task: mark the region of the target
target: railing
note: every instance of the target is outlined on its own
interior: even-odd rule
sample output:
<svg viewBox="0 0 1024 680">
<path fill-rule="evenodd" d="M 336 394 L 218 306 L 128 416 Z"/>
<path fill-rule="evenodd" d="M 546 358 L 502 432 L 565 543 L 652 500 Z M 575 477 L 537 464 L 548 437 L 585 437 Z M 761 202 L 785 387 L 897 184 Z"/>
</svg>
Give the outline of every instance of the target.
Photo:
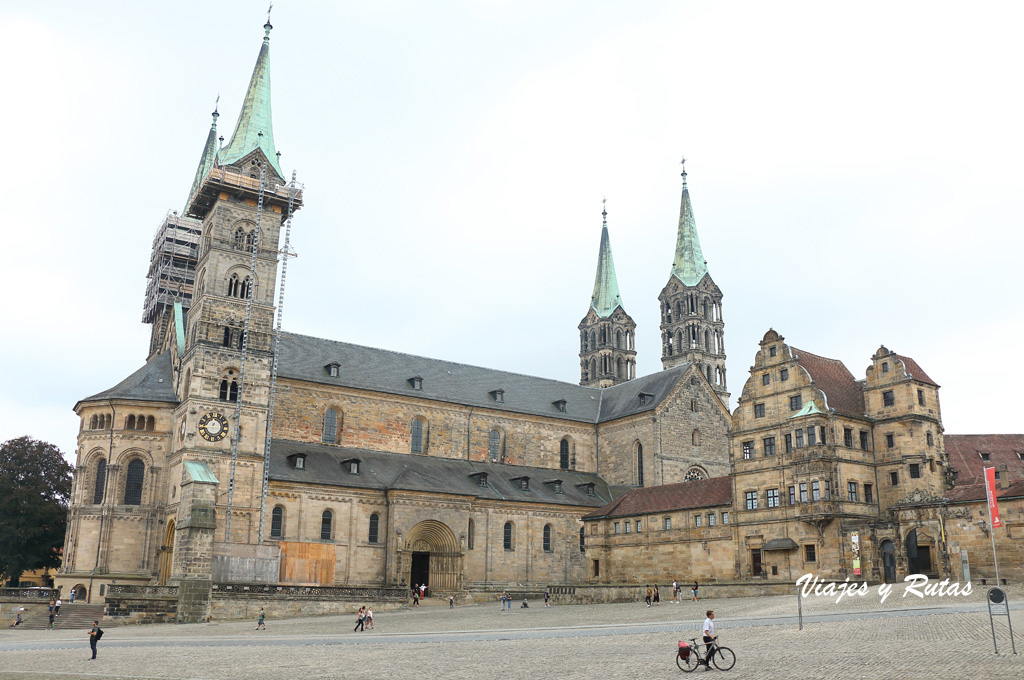
<svg viewBox="0 0 1024 680">
<path fill-rule="evenodd" d="M 174 597 L 178 596 L 178 586 L 155 586 L 143 585 L 121 584 L 112 584 L 108 587 L 107 596 L 128 595 L 146 595 L 151 596 Z"/>
<path fill-rule="evenodd" d="M 408 589 L 403 587 L 362 587 L 299 586 L 287 585 L 245 584 L 214 584 L 212 588 L 213 596 L 226 597 L 247 597 L 257 599 L 277 598 L 288 599 L 302 598 L 313 600 L 392 601 L 404 601 L 408 596 Z"/>
<path fill-rule="evenodd" d="M 53 588 L 30 587 L 24 588 L 0 588 L 0 599 L 44 600 L 58 597 L 59 591 Z"/>
</svg>

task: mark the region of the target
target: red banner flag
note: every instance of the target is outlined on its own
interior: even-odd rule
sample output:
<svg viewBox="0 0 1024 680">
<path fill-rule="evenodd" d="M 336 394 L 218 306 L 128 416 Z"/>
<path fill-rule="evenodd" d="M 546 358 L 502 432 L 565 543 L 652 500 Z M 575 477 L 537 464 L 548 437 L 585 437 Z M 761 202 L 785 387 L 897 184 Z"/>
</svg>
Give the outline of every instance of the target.
<svg viewBox="0 0 1024 680">
<path fill-rule="evenodd" d="M 985 475 L 987 497 L 989 508 L 992 528 L 1000 528 L 1002 525 L 1000 520 L 996 496 L 995 467 L 988 467 L 984 469 Z"/>
</svg>

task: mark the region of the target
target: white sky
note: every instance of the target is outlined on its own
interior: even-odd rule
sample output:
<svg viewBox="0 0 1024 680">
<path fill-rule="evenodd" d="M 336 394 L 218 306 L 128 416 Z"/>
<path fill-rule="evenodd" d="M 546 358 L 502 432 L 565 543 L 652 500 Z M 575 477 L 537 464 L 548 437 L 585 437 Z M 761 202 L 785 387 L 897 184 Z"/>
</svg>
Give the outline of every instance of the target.
<svg viewBox="0 0 1024 680">
<path fill-rule="evenodd" d="M 577 325 L 588 308 L 599 244 L 602 196 L 607 196 L 611 238 L 624 306 L 637 322 L 638 375 L 660 370 L 657 296 L 670 274 L 679 205 L 679 157 L 685 153 L 698 229 L 712 276 L 723 290 L 729 377 L 734 407 L 761 337 L 771 325 L 797 347 L 841 360 L 859 378 L 879 344 L 914 357 L 939 385 L 947 433 L 1024 432 L 1017 391 L 1024 306 L 1016 285 L 1024 210 L 1021 3 L 454 1 L 301 2 L 278 0 L 271 43 L 275 136 L 286 173 L 297 168 L 308 203 L 295 219 L 284 328 L 297 332 L 573 382 L 579 381 Z M 78 426 L 74 402 L 117 383 L 144 363 L 150 330 L 140 320 L 153 232 L 167 210 L 182 208 L 219 93 L 222 133 L 229 138 L 259 48 L 265 4 L 235 2 L 0 4 L 3 162 L 5 264 L 0 269 L 0 441 L 28 433 L 73 454 Z"/>
</svg>

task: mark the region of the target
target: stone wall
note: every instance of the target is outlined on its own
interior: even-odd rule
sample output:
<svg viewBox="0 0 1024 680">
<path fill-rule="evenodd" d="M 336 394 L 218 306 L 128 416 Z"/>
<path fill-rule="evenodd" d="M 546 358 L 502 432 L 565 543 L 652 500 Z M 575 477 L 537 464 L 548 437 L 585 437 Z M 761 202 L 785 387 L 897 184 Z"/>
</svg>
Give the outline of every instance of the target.
<svg viewBox="0 0 1024 680">
<path fill-rule="evenodd" d="M 360 606 L 367 605 L 378 611 L 386 611 L 402 608 L 408 604 L 408 590 L 404 588 L 334 588 L 287 586 L 265 586 L 261 584 L 215 584 L 210 605 L 210 614 L 213 620 L 255 620 L 261 607 L 265 610 L 267 620 L 325 615 L 354 614 Z"/>
</svg>

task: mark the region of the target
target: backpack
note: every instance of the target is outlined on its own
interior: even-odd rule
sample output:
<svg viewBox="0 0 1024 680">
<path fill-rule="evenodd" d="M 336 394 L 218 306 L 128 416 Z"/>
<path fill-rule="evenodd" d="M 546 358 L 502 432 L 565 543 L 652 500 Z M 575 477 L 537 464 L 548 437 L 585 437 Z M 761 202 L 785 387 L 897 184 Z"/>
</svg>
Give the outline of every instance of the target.
<svg viewBox="0 0 1024 680">
<path fill-rule="evenodd" d="M 98 642 L 102 637 L 104 633 L 105 632 L 101 629 L 97 627 L 97 631 L 95 637 Z"/>
</svg>

